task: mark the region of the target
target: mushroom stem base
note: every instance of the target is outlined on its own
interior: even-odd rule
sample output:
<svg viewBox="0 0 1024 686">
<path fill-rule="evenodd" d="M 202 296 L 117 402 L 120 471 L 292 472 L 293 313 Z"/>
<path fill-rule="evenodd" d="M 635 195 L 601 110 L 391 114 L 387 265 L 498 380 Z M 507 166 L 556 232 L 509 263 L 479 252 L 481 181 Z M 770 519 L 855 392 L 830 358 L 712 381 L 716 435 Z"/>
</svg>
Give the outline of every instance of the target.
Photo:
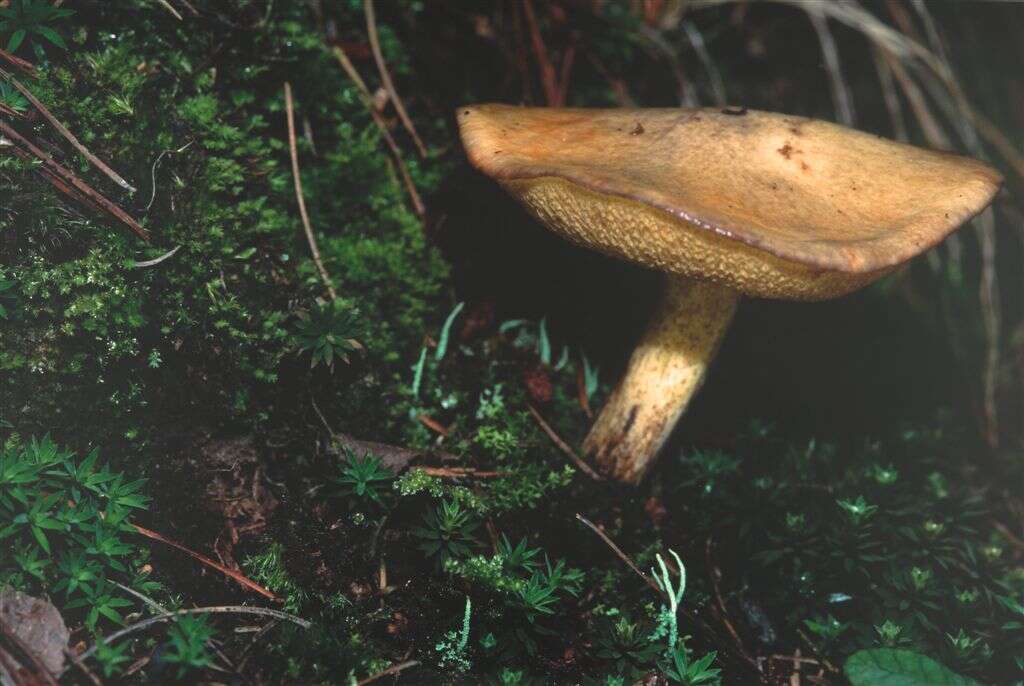
<svg viewBox="0 0 1024 686">
<path fill-rule="evenodd" d="M 642 479 L 692 397 L 698 390 L 736 308 L 739 293 L 719 285 L 673 276 L 667 278 L 663 299 L 630 360 L 625 374 L 599 415 L 583 445 L 585 453 L 594 459 L 600 471 L 611 478 L 630 483 L 637 483 Z"/>
</svg>

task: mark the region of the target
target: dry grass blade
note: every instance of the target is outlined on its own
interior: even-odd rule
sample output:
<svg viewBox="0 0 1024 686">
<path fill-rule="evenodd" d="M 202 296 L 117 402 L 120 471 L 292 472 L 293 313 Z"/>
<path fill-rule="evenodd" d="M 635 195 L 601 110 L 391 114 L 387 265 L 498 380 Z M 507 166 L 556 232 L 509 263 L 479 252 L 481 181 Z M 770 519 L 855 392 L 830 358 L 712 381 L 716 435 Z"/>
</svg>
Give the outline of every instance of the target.
<svg viewBox="0 0 1024 686">
<path fill-rule="evenodd" d="M 183 21 L 182 15 L 166 0 L 157 0 L 158 4 L 162 6 L 178 20 Z"/>
<path fill-rule="evenodd" d="M 284 86 L 289 147 L 295 192 L 303 227 L 317 270 L 331 300 L 335 300 L 337 296 L 328 273 L 323 263 L 316 239 L 309 218 L 305 203 L 298 160 L 297 145 L 295 130 L 293 98 L 290 84 L 286 82 Z"/>
<path fill-rule="evenodd" d="M 0 76 L 12 84 L 40 113 L 71 145 L 97 168 L 120 186 L 131 193 L 135 193 L 136 189 L 91 152 L 82 143 L 24 86 L 8 72 L 0 67 Z"/>
<path fill-rule="evenodd" d="M 685 20 L 681 25 L 687 37 L 708 75 L 711 86 L 714 103 L 718 106 L 724 106 L 727 102 L 725 87 L 720 73 L 708 51 L 702 35 L 693 22 Z"/>
<path fill-rule="evenodd" d="M 372 53 L 385 89 L 401 121 L 413 140 L 421 157 L 426 158 L 427 150 L 418 134 L 399 94 L 393 83 L 381 50 L 377 28 L 374 4 L 374 0 L 364 0 L 364 10 L 366 18 L 368 35 Z"/>
<path fill-rule="evenodd" d="M 332 52 L 345 72 L 357 87 L 363 102 L 381 133 L 394 157 L 414 210 L 419 218 L 423 219 L 426 213 L 426 209 L 403 161 L 401 151 L 388 129 L 387 125 L 374 105 L 373 98 L 365 83 L 343 49 L 338 44 L 332 48 Z"/>
<path fill-rule="evenodd" d="M 874 47 L 872 53 L 882 90 L 885 105 L 889 114 L 894 133 L 898 141 L 907 142 L 909 138 L 904 117 L 902 104 L 896 91 L 892 69 L 883 56 L 880 48 Z"/>
<path fill-rule="evenodd" d="M 840 122 L 851 127 L 855 122 L 855 114 L 853 102 L 841 68 L 838 50 L 835 40 L 828 25 L 828 21 L 820 10 L 820 4 L 816 3 L 806 4 L 805 9 L 819 40 L 824 61 L 829 77 L 833 102 L 837 117 Z"/>
</svg>

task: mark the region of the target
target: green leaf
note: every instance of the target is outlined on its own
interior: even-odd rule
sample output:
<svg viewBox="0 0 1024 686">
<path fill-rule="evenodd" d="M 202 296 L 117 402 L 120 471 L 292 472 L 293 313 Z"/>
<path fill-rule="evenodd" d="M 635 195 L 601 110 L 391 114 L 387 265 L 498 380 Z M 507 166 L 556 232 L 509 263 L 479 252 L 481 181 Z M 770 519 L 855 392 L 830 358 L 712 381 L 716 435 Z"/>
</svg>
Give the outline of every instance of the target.
<svg viewBox="0 0 1024 686">
<path fill-rule="evenodd" d="M 67 46 L 61 36 L 55 31 L 49 27 L 45 26 L 36 26 L 34 29 L 35 32 L 45 38 L 59 48 L 66 50 Z"/>
<path fill-rule="evenodd" d="M 853 686 L 978 686 L 977 682 L 954 673 L 931 658 L 908 650 L 880 648 L 858 651 L 848 658 L 844 666 L 844 671 Z"/>
<path fill-rule="evenodd" d="M 7 46 L 7 51 L 13 53 L 17 51 L 26 36 L 26 31 L 23 29 L 19 29 L 12 34 Z"/>
</svg>

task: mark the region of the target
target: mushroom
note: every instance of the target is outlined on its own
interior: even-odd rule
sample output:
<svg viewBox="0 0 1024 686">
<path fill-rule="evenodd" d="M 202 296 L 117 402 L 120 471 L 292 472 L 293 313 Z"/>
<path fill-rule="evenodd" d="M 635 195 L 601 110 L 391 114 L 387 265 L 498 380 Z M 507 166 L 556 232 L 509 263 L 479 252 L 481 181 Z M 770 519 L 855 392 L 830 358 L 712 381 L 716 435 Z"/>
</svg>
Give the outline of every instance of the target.
<svg viewBox="0 0 1024 686">
<path fill-rule="evenodd" d="M 664 273 L 663 297 L 630 360 L 625 375 L 611 395 L 583 444 L 604 474 L 634 484 L 641 479 L 704 378 L 741 295 L 792 300 L 819 300 L 838 297 L 866 286 L 937 243 L 989 204 L 1003 179 L 989 166 L 968 158 L 913 147 L 823 121 L 744 109 L 561 109 L 482 105 L 457 109 L 461 136 L 471 164 L 498 182 L 548 228 L 578 244 Z"/>
</svg>

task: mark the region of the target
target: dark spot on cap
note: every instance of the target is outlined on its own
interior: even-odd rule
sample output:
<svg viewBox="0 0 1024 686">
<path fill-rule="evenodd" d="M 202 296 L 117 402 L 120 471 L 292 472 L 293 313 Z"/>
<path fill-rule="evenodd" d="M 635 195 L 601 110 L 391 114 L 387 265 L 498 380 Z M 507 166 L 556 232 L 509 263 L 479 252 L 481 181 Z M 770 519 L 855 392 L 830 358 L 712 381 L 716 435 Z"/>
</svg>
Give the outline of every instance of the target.
<svg viewBox="0 0 1024 686">
<path fill-rule="evenodd" d="M 806 172 L 810 170 L 809 164 L 808 166 L 806 162 L 801 161 L 800 164 L 802 170 Z"/>
<path fill-rule="evenodd" d="M 789 158 L 790 160 L 793 150 L 792 146 L 787 142 L 786 144 L 777 150 L 778 153 L 788 160 Z"/>
<path fill-rule="evenodd" d="M 628 434 L 635 422 L 639 408 L 638 405 L 633 405 L 630 409 L 627 419 L 623 427 L 620 437 L 623 438 Z"/>
<path fill-rule="evenodd" d="M 643 134 L 645 130 L 641 122 L 637 122 L 635 128 L 629 133 L 635 136 Z"/>
<path fill-rule="evenodd" d="M 467 116 L 470 114 L 470 109 L 469 111 L 468 109 L 463 111 L 463 114 Z"/>
<path fill-rule="evenodd" d="M 747 114 L 747 107 L 730 106 L 722 109 L 721 112 L 724 114 L 734 116 L 742 116 Z"/>
</svg>

